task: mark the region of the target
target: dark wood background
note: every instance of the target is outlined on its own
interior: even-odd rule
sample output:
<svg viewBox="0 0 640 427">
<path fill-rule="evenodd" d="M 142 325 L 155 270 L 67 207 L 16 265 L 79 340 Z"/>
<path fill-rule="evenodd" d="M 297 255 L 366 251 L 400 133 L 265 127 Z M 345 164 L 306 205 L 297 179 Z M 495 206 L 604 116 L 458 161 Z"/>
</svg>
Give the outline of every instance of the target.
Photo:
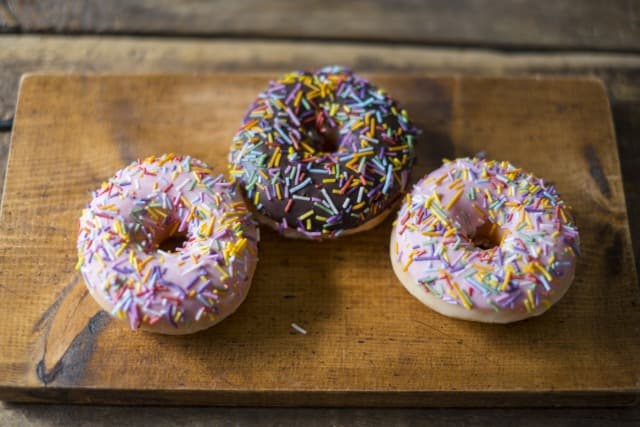
<svg viewBox="0 0 640 427">
<path fill-rule="evenodd" d="M 491 76 L 535 75 L 540 76 L 595 76 L 602 79 L 608 91 L 616 130 L 636 262 L 640 259 L 640 109 L 640 2 L 629 0 L 555 0 L 551 2 L 528 0 L 343 1 L 202 1 L 140 0 L 136 1 L 0 0 L 0 139 L 0 178 L 4 174 L 19 77 L 29 71 L 157 72 L 271 71 L 275 74 L 294 68 L 312 68 L 331 63 L 345 64 L 361 72 L 398 71 Z M 458 424 L 537 425 L 550 422 L 556 424 L 632 425 L 640 422 L 640 409 L 458 410 L 399 410 L 211 409 L 88 407 L 63 407 L 5 404 L 0 411 L 0 425 L 30 425 L 135 424 L 171 425 L 178 421 L 192 424 L 293 425 L 443 425 Z"/>
</svg>

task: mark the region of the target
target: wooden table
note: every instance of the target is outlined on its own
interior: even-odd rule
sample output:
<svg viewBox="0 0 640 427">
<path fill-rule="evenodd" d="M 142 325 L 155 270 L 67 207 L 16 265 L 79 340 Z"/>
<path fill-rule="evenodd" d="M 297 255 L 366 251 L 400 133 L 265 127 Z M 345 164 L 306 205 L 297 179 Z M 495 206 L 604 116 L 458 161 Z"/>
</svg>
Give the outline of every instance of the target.
<svg viewBox="0 0 640 427">
<path fill-rule="evenodd" d="M 500 76 L 526 75 L 595 76 L 603 80 L 608 90 L 616 129 L 633 241 L 640 239 L 640 145 L 633 143 L 640 133 L 640 3 L 618 0 L 608 2 L 565 0 L 551 2 L 468 0 L 455 1 L 437 0 L 425 5 L 407 1 L 308 2 L 304 6 L 293 1 L 255 2 L 169 2 L 142 0 L 136 2 L 8 1 L 0 1 L 0 65 L 0 119 L 9 119 L 13 115 L 19 78 L 27 71 L 147 72 L 268 71 L 276 74 L 294 68 L 312 68 L 331 63 L 343 64 L 359 71 L 408 71 L 425 73 Z M 253 409 L 77 407 L 5 404 L 0 411 L 0 425 L 78 425 L 106 420 L 113 424 L 136 423 L 170 425 L 178 420 L 189 424 L 294 425 L 390 424 L 421 425 L 469 424 L 536 425 L 546 422 L 607 425 L 637 424 L 640 420 L 639 408 L 618 409 L 478 410 Z M 0 176 L 4 175 L 11 125 L 5 120 L 0 125 Z M 638 267 L 640 244 L 633 247 Z"/>
</svg>

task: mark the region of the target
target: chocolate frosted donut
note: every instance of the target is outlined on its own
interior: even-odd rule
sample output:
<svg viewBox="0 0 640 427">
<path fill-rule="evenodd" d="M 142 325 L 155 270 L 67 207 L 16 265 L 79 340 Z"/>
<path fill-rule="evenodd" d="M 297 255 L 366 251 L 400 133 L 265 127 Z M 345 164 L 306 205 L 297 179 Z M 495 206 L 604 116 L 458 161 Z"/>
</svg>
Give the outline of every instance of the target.
<svg viewBox="0 0 640 427">
<path fill-rule="evenodd" d="M 288 237 L 317 238 L 334 238 L 342 234 L 351 234 L 371 228 L 384 219 L 407 186 L 414 157 L 414 143 L 417 130 L 408 119 L 406 112 L 382 90 L 343 67 L 326 67 L 315 73 L 296 71 L 270 83 L 249 108 L 233 141 L 230 156 L 230 174 L 238 180 L 248 199 L 254 203 L 260 221 L 273 227 Z"/>
</svg>

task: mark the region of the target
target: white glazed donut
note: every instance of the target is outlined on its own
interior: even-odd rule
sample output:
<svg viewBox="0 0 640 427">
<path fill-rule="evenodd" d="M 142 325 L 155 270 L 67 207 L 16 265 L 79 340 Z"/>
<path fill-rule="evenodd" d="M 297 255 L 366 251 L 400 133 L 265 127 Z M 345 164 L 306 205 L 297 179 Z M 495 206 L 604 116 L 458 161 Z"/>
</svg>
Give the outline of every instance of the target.
<svg viewBox="0 0 640 427">
<path fill-rule="evenodd" d="M 215 174 L 205 163 L 189 157 L 168 154 L 135 162 L 119 171 L 95 193 L 92 200 L 81 216 L 78 242 L 78 266 L 92 295 L 101 306 L 115 317 L 128 320 L 131 328 L 176 335 L 192 333 L 214 325 L 235 311 L 247 295 L 257 260 L 258 230 L 240 194 L 220 175 Z M 173 251 L 162 251 L 158 246 L 169 237 L 185 237 L 185 242 Z"/>
<path fill-rule="evenodd" d="M 401 208 L 391 236 L 390 253 L 394 271 L 407 290 L 424 304 L 446 316 L 482 322 L 505 323 L 516 321 L 543 313 L 564 295 L 574 278 L 576 257 L 579 253 L 579 235 L 568 207 L 560 198 L 554 187 L 508 163 L 477 159 L 461 158 L 445 164 L 417 183 Z"/>
</svg>

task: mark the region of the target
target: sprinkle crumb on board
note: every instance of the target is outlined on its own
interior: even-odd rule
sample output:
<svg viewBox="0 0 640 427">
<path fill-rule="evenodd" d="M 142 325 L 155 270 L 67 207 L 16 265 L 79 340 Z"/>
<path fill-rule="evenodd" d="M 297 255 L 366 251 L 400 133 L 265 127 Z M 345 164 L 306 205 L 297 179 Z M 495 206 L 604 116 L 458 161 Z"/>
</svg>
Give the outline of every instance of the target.
<svg viewBox="0 0 640 427">
<path fill-rule="evenodd" d="M 291 327 L 297 332 L 301 334 L 306 335 L 307 333 L 307 331 L 303 328 L 295 323 L 291 323 Z"/>
</svg>

